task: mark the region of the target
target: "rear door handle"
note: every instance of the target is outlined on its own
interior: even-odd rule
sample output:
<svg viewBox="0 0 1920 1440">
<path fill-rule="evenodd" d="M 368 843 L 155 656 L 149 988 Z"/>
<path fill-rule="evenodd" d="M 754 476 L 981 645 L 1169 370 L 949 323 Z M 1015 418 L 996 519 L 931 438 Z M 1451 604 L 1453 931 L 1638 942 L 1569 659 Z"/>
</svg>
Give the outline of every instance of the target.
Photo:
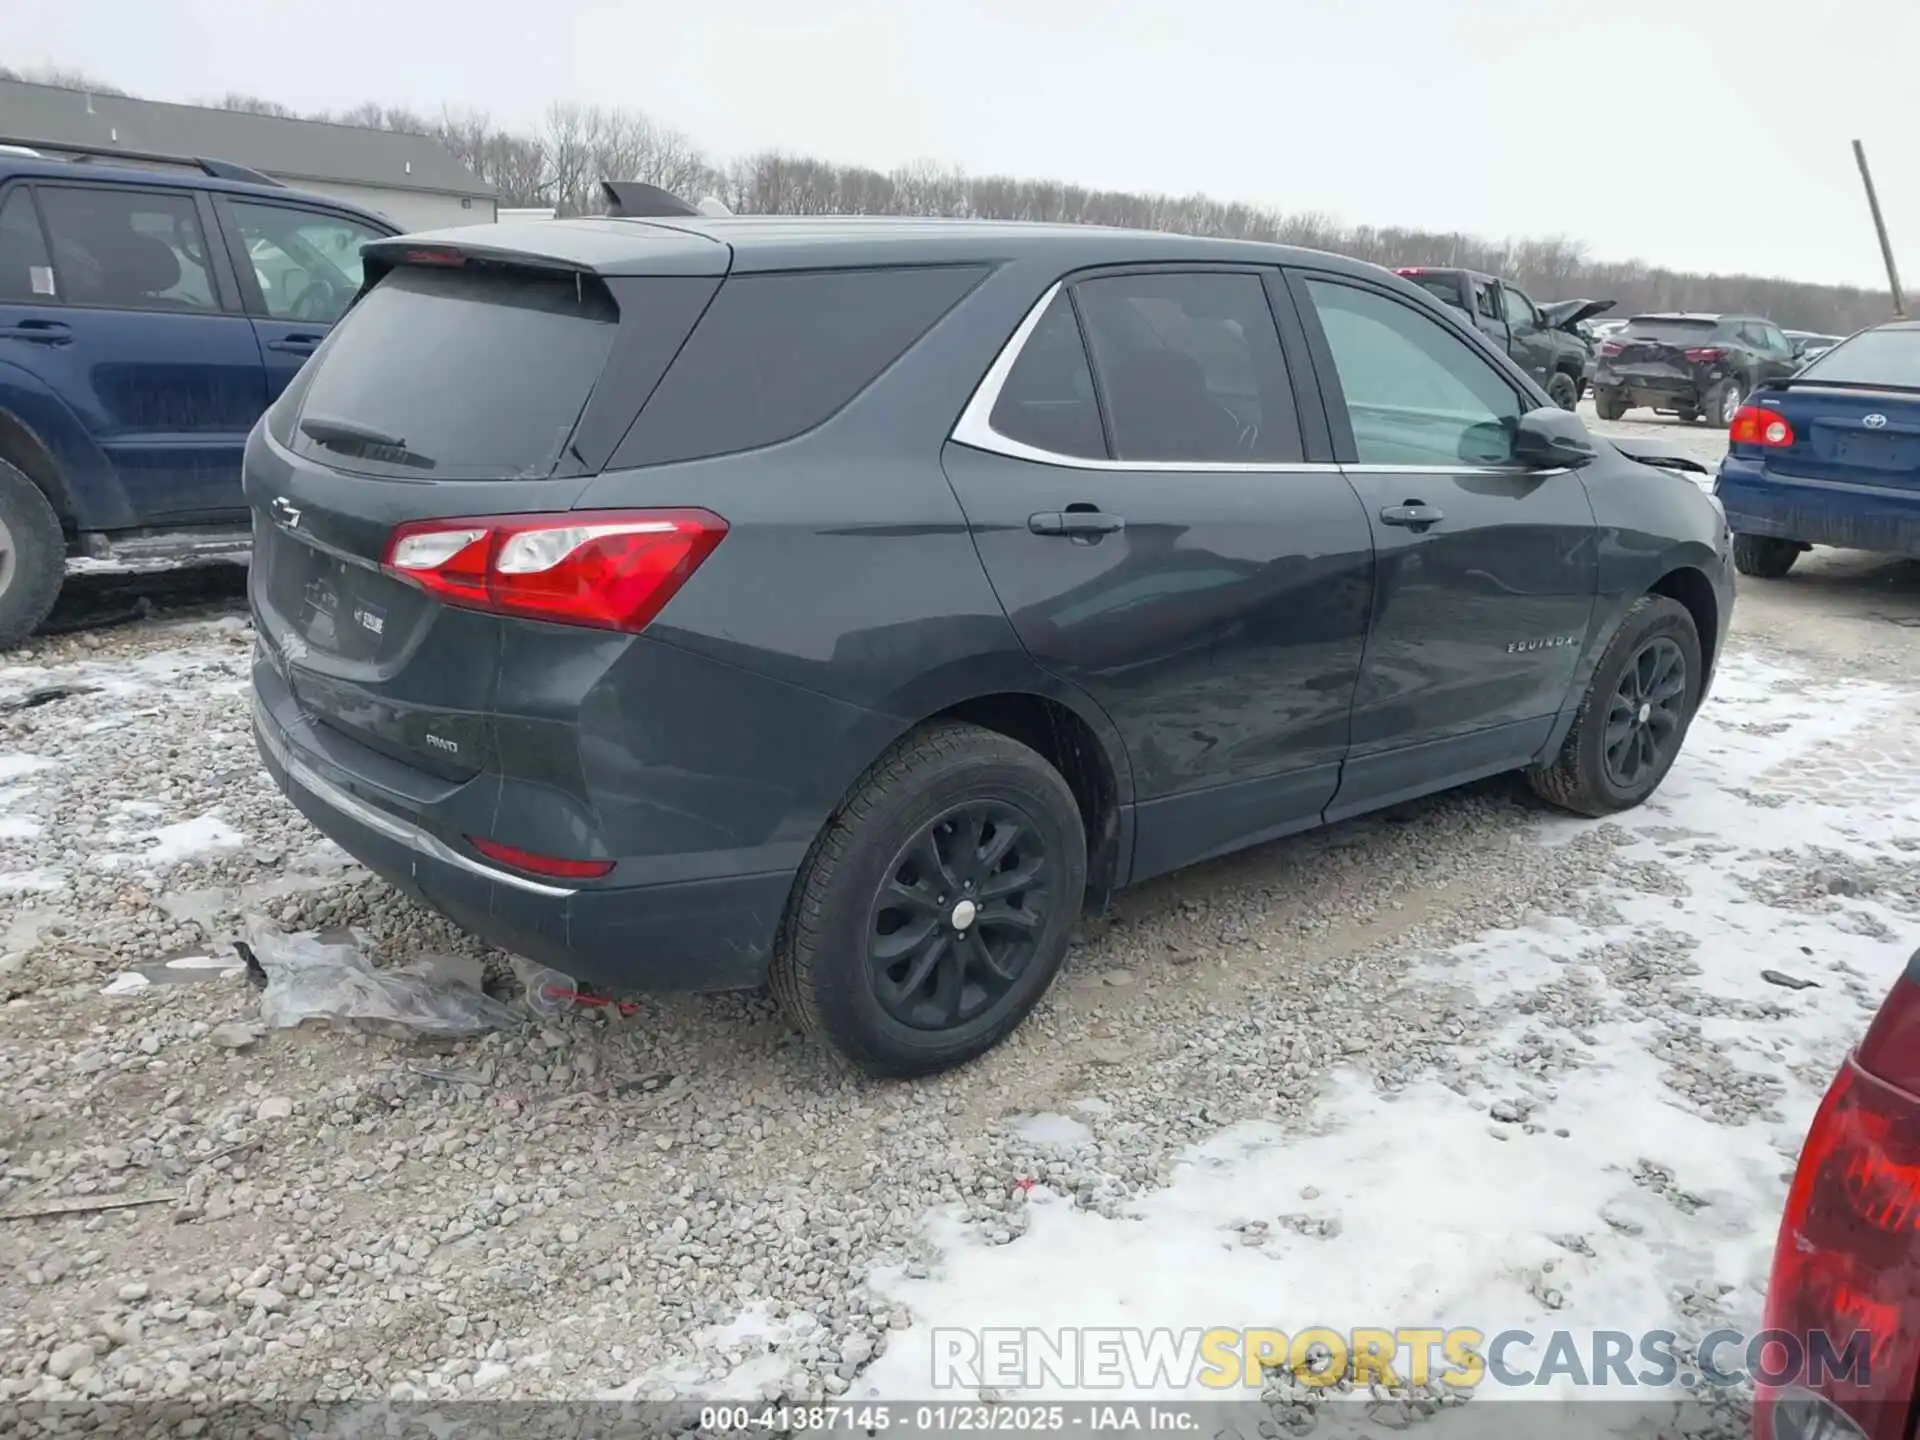
<svg viewBox="0 0 1920 1440">
<path fill-rule="evenodd" d="M 315 335 L 291 335 L 266 342 L 266 348 L 277 352 L 309 354 L 320 344 L 323 337 Z"/>
<path fill-rule="evenodd" d="M 62 322 L 35 320 L 25 320 L 9 326 L 0 327 L 0 337 L 47 345 L 64 345 L 72 343 L 73 337 L 69 326 Z"/>
<path fill-rule="evenodd" d="M 1383 508 L 1380 512 L 1381 523 L 1394 526 L 1422 529 L 1444 518 L 1443 512 L 1436 507 L 1411 501 L 1401 505 Z"/>
<path fill-rule="evenodd" d="M 1102 536 L 1124 530 L 1126 521 L 1122 517 L 1095 510 L 1070 510 L 1061 512 L 1040 512 L 1029 516 L 1028 527 L 1032 534 L 1044 536 Z"/>
</svg>

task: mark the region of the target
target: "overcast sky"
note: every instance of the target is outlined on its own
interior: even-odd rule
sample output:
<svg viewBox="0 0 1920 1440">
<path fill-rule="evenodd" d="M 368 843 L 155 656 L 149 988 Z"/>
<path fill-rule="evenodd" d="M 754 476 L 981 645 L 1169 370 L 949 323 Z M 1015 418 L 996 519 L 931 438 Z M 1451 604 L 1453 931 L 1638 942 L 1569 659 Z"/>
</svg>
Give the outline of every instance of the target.
<svg viewBox="0 0 1920 1440">
<path fill-rule="evenodd" d="M 57 63 L 153 98 L 189 101 L 241 89 L 309 110 L 377 100 L 433 111 L 447 104 L 530 125 L 555 98 L 635 106 L 687 132 L 718 159 L 772 147 L 882 168 L 919 160 L 1117 188 L 1207 193 L 1367 223 L 1581 238 L 1602 259 L 1640 258 L 1680 268 L 1880 285 L 1885 279 L 1848 142 L 1865 140 L 1909 288 L 1920 283 L 1920 6 L 1912 0 L 1753 0 L 1605 0 L 742 0 L 331 0 L 315 5 L 236 0 L 0 0 L 0 60 L 14 67 Z"/>
</svg>

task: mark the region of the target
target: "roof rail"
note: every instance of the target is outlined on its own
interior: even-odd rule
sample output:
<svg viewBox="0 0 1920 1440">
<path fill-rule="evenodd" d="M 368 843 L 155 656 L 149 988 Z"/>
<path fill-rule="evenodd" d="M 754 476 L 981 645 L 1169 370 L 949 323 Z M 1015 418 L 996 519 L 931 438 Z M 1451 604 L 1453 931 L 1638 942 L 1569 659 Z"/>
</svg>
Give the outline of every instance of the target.
<svg viewBox="0 0 1920 1440">
<path fill-rule="evenodd" d="M 162 163 L 194 168 L 213 178 L 285 189 L 281 182 L 261 172 L 234 163 L 216 159 L 131 150 L 116 146 L 95 146 L 0 135 L 0 145 L 20 147 L 38 152 L 44 158 L 66 160 L 76 163 L 89 163 L 102 159 L 123 160 L 138 163 Z"/>
</svg>

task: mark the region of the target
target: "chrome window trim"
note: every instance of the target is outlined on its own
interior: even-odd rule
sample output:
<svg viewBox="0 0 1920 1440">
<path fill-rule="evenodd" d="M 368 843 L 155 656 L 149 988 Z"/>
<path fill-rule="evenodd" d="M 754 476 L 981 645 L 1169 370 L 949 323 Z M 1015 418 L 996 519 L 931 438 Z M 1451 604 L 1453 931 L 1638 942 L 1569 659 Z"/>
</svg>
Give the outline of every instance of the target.
<svg viewBox="0 0 1920 1440">
<path fill-rule="evenodd" d="M 1252 474 L 1343 473 L 1350 468 L 1357 472 L 1417 475 L 1510 475 L 1521 473 L 1545 477 L 1568 472 L 1564 469 L 1529 471 L 1500 466 L 1371 464 L 1358 461 L 1349 468 L 1337 463 L 1307 462 L 1230 462 L 1130 461 L 1069 455 L 1040 448 L 1009 438 L 992 427 L 991 414 L 1018 358 L 1047 311 L 1065 287 L 1065 280 L 1053 283 L 1026 314 L 986 372 L 948 437 L 954 443 L 1009 458 L 1077 470 L 1138 473 L 1247 473 Z"/>
<path fill-rule="evenodd" d="M 1255 473 L 1340 472 L 1338 464 L 1300 462 L 1182 461 L 1130 461 L 1069 455 L 1040 448 L 1010 438 L 993 428 L 990 416 L 1020 354 L 1066 282 L 1056 281 L 1026 314 L 981 381 L 948 438 L 955 443 L 1010 458 L 1080 470 L 1113 472 L 1212 473 Z"/>
</svg>

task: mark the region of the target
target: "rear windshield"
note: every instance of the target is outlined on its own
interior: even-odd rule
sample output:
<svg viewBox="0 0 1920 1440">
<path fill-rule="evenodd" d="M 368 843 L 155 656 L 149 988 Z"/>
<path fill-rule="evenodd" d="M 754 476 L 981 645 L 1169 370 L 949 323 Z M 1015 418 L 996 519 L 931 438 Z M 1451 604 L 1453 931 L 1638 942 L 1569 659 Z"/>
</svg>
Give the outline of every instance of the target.
<svg viewBox="0 0 1920 1440">
<path fill-rule="evenodd" d="M 1461 298 L 1461 288 L 1458 279 L 1433 276 L 1409 276 L 1402 277 L 1455 308 L 1464 308 Z"/>
<path fill-rule="evenodd" d="M 1670 319 L 1634 318 L 1627 324 L 1626 335 L 1631 338 L 1678 344 L 1695 344 L 1714 335 L 1720 324 L 1714 319 Z"/>
<path fill-rule="evenodd" d="M 293 448 L 335 468 L 365 473 L 448 479 L 535 478 L 550 475 L 605 363 L 618 327 L 616 307 L 600 282 L 574 277 L 533 277 L 493 271 L 410 267 L 393 271 L 351 309 L 321 352 L 291 437 Z"/>
<path fill-rule="evenodd" d="M 1838 384 L 1891 386 L 1920 389 L 1920 329 L 1883 329 L 1866 331 L 1838 344 L 1802 370 L 1800 378 Z"/>
</svg>

